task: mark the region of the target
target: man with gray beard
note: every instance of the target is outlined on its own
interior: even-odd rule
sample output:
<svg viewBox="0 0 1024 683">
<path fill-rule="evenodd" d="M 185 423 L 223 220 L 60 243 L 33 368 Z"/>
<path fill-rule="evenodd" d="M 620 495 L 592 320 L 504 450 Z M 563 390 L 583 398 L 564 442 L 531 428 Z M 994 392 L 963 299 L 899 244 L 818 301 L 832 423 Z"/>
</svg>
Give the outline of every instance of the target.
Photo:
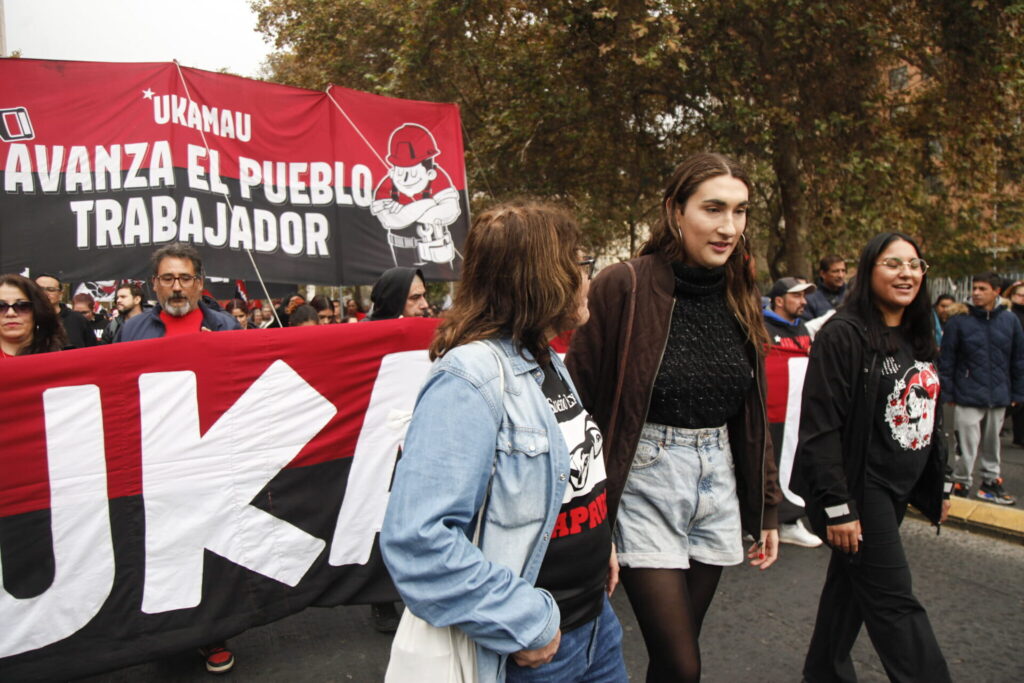
<svg viewBox="0 0 1024 683">
<path fill-rule="evenodd" d="M 197 250 L 189 244 L 173 243 L 160 248 L 152 255 L 153 273 L 152 285 L 158 300 L 158 305 L 132 317 L 124 323 L 117 341 L 122 342 L 166 337 L 198 332 L 240 329 L 236 320 L 227 313 L 211 308 L 202 301 L 203 281 L 202 260 Z M 234 667 L 235 659 L 224 641 L 203 646 L 200 650 L 208 672 L 216 674 L 226 673 Z"/>
<path fill-rule="evenodd" d="M 129 319 L 122 328 L 119 341 L 131 341 L 164 337 L 203 331 L 217 331 L 239 329 L 237 321 L 228 314 L 210 307 L 202 301 L 203 282 L 202 261 L 198 251 L 190 245 L 181 243 L 172 243 L 157 250 L 152 256 L 153 270 L 152 284 L 158 300 L 157 306 Z"/>
</svg>

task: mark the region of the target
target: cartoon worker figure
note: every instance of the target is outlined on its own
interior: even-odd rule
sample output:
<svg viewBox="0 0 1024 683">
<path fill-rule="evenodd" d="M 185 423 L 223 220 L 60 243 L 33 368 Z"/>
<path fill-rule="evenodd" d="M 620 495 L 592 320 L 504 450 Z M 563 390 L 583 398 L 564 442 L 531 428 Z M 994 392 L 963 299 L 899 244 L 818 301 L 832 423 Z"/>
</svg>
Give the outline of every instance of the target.
<svg viewBox="0 0 1024 683">
<path fill-rule="evenodd" d="M 416 248 L 418 258 L 415 265 L 430 263 L 451 263 L 456 253 L 449 227 L 460 216 L 459 195 L 446 171 L 435 163 L 435 159 L 440 153 L 431 132 L 419 124 L 407 123 L 394 130 L 389 138 L 387 162 L 391 165 L 386 176 L 376 188 L 371 210 L 388 232 L 388 240 L 394 262 L 398 265 L 395 248 Z M 416 237 L 396 234 L 394 232 L 416 225 Z"/>
</svg>

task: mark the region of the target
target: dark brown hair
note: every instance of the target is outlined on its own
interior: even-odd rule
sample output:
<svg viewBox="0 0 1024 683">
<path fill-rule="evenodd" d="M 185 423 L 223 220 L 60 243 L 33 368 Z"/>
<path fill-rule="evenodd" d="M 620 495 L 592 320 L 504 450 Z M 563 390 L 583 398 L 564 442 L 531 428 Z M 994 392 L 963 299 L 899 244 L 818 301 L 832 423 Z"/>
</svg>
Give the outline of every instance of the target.
<svg viewBox="0 0 1024 683">
<path fill-rule="evenodd" d="M 200 278 L 204 277 L 202 259 L 197 249 L 189 243 L 175 242 L 166 245 L 156 250 L 151 256 L 151 264 L 154 277 L 158 275 L 161 262 L 166 258 L 176 258 L 184 260 L 189 260 L 192 262 L 195 276 Z"/>
<path fill-rule="evenodd" d="M 521 200 L 495 206 L 476 217 L 466 239 L 463 271 L 459 287 L 451 309 L 445 313 L 430 347 L 430 358 L 436 359 L 457 346 L 479 340 L 502 336 L 510 337 L 521 353 L 527 350 L 539 363 L 549 360 L 548 332 L 560 333 L 575 326 L 583 274 L 578 265 L 580 232 L 573 218 L 565 210 L 546 204 Z"/>
<path fill-rule="evenodd" d="M 248 313 L 249 311 L 247 303 L 241 299 L 235 298 L 228 301 L 224 308 L 225 312 L 231 314 L 233 310 L 238 309 L 242 310 L 244 312 Z"/>
<path fill-rule="evenodd" d="M 845 263 L 845 259 L 841 256 L 834 254 L 822 258 L 819 263 L 819 272 L 826 273 L 837 263 Z"/>
<path fill-rule="evenodd" d="M 313 307 L 316 311 L 329 310 L 333 311 L 332 300 L 322 295 L 316 295 L 309 301 L 309 305 Z"/>
<path fill-rule="evenodd" d="M 1004 283 L 1002 278 L 996 273 L 992 271 L 988 271 L 982 273 L 976 274 L 972 276 L 972 284 L 975 282 L 983 282 L 988 284 L 995 290 L 1002 291 Z"/>
<path fill-rule="evenodd" d="M 676 217 L 684 212 L 688 200 L 704 181 L 721 176 L 730 176 L 740 180 L 751 190 L 751 182 L 745 170 L 731 158 L 715 153 L 698 153 L 686 159 L 675 169 L 663 194 L 659 221 L 652 230 L 650 238 L 640 249 L 639 256 L 661 252 L 670 260 L 683 262 L 686 256 Z M 757 351 L 763 355 L 768 347 L 768 337 L 764 325 L 751 250 L 751 239 L 745 231 L 726 263 L 726 298 L 730 309 L 737 318 Z"/>
<path fill-rule="evenodd" d="M 67 337 L 53 306 L 43 291 L 34 281 L 17 274 L 5 274 L 0 276 L 0 285 L 10 285 L 20 290 L 27 300 L 33 304 L 33 336 L 29 344 L 20 351 L 18 355 L 28 355 L 62 350 L 68 344 Z"/>
</svg>

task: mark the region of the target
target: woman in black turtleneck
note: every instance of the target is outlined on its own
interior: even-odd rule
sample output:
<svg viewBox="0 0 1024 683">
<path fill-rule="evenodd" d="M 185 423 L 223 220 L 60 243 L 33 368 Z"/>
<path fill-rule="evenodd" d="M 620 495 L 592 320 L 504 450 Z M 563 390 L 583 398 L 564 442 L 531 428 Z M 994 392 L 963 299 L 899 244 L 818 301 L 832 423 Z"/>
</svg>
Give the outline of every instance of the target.
<svg viewBox="0 0 1024 683">
<path fill-rule="evenodd" d="M 714 595 L 723 567 L 743 562 L 742 531 L 758 539 L 746 553 L 752 564 L 766 570 L 777 557 L 776 507 L 780 497 L 765 417 L 763 355 L 767 343 L 745 230 L 750 187 L 748 176 L 734 161 L 718 154 L 698 154 L 681 163 L 664 192 L 660 222 L 636 259 L 603 270 L 590 289 L 590 322 L 574 334 L 567 362 L 585 406 L 594 416 L 606 437 L 607 506 L 621 567 L 621 578 L 641 628 L 650 659 L 647 681 L 687 681 L 700 679 L 701 665 L 698 639 L 703 619 Z"/>
</svg>

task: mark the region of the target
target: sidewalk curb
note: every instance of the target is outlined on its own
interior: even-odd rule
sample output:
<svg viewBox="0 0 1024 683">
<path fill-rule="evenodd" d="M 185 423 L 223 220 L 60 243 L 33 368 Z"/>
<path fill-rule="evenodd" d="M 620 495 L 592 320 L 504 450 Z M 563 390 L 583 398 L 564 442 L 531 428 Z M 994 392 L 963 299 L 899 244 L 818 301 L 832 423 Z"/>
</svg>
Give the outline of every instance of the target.
<svg viewBox="0 0 1024 683">
<path fill-rule="evenodd" d="M 947 524 L 993 533 L 1024 544 L 1024 510 L 1013 507 L 953 496 L 951 500 L 951 506 Z"/>
</svg>

